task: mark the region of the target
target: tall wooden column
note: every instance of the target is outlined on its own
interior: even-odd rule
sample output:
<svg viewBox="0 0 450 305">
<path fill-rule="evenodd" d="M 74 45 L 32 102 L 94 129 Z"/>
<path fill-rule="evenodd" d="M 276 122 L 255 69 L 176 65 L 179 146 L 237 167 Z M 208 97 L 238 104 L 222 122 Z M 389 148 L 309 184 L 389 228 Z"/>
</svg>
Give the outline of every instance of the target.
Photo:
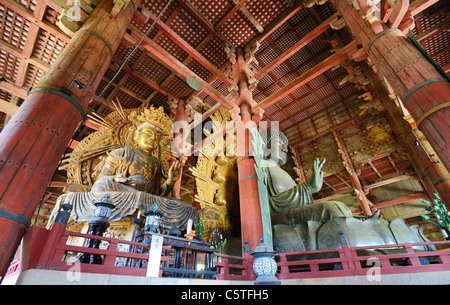
<svg viewBox="0 0 450 305">
<path fill-rule="evenodd" d="M 22 107 L 16 112 L 0 135 L 0 273 L 4 274 L 26 230 L 30 224 L 30 219 L 34 213 L 73 134 L 85 114 L 87 105 L 91 100 L 128 25 L 132 18 L 140 0 L 134 0 L 134 5 L 131 3 L 115 17 L 110 16 L 114 0 L 103 0 L 95 9 L 80 30 L 76 33 L 55 62 L 42 78 L 39 84 L 31 90 Z"/>
<path fill-rule="evenodd" d="M 369 216 L 373 214 L 370 208 L 369 203 L 363 189 L 362 188 L 361 183 L 357 174 L 353 166 L 353 165 L 341 136 L 338 131 L 333 130 L 333 134 L 335 138 L 336 143 L 344 165 L 348 173 L 353 187 L 354 187 L 357 198 L 364 215 L 368 215 Z"/>
<path fill-rule="evenodd" d="M 376 75 L 372 68 L 365 63 L 360 63 L 361 67 L 364 74 L 370 82 L 374 89 L 374 96 L 382 102 L 388 112 L 391 124 L 395 131 L 398 139 L 406 149 L 413 160 L 414 165 L 419 172 L 420 177 L 429 194 L 437 190 L 444 203 L 450 208 L 450 176 L 448 171 L 439 159 L 426 138 L 420 130 L 412 128 L 410 124 L 405 119 L 401 110 L 390 96 L 388 87 L 385 81 Z"/>
<path fill-rule="evenodd" d="M 186 126 L 188 126 L 187 122 L 188 120 L 188 115 L 186 111 L 186 99 L 181 97 L 178 101 L 177 108 L 175 114 L 174 122 L 181 121 L 182 121 L 186 122 Z M 186 159 L 183 155 L 180 158 L 180 166 L 181 164 L 180 171 L 180 176 L 179 178 L 174 185 L 173 189 L 179 196 L 181 189 L 181 184 L 183 172 L 183 169 Z M 174 138 L 178 137 L 182 137 L 180 131 L 176 131 L 174 134 Z M 181 150 L 184 145 L 184 139 L 181 139 L 179 149 Z"/>
<path fill-rule="evenodd" d="M 389 83 L 417 123 L 418 127 L 424 134 L 446 168 L 450 170 L 450 128 L 449 124 L 450 102 L 450 84 L 434 67 L 408 40 L 400 30 L 394 28 L 385 30 L 375 35 L 365 19 L 345 0 L 335 0 L 335 7 L 345 20 L 348 27 L 360 42 L 381 73 Z"/>
<path fill-rule="evenodd" d="M 238 160 L 237 158 L 240 207 L 241 229 L 241 234 L 242 242 L 247 241 L 251 250 L 260 243 L 259 239 L 263 234 L 263 229 L 258 189 L 258 183 L 255 168 L 255 161 L 253 157 L 249 155 L 249 151 L 252 151 L 251 139 L 251 135 L 248 128 L 252 120 L 251 109 L 256 103 L 253 100 L 252 95 L 248 83 L 250 72 L 248 65 L 245 61 L 244 52 L 240 47 L 236 51 L 236 62 L 233 66 L 234 78 L 234 82 L 237 86 L 239 94 L 234 104 L 238 107 L 241 121 L 237 122 L 239 128 L 244 128 L 243 132 L 239 129 L 240 135 L 245 134 L 245 139 L 243 142 L 238 135 Z M 239 155 L 240 150 L 244 155 Z"/>
</svg>

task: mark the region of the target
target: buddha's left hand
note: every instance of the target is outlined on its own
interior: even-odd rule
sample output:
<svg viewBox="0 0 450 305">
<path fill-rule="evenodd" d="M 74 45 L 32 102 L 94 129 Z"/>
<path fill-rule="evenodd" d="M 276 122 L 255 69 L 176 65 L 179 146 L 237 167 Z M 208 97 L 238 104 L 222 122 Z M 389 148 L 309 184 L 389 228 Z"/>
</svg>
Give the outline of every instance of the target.
<svg viewBox="0 0 450 305">
<path fill-rule="evenodd" d="M 179 161 L 178 160 L 174 162 L 173 162 L 168 171 L 168 176 L 167 183 L 172 184 L 173 184 L 179 179 L 181 171 L 181 165 Z"/>
<path fill-rule="evenodd" d="M 318 158 L 313 161 L 312 175 L 308 181 L 307 183 L 309 186 L 312 193 L 317 193 L 322 187 L 323 182 L 323 178 L 324 172 L 323 174 L 322 168 L 326 160 L 327 159 L 323 159 L 321 162 Z"/>
</svg>

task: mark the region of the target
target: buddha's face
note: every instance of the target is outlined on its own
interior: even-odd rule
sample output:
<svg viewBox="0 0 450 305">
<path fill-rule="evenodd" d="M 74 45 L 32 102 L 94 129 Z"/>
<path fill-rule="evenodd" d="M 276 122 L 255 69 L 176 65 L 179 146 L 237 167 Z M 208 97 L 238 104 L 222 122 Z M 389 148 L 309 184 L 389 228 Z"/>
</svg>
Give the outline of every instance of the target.
<svg viewBox="0 0 450 305">
<path fill-rule="evenodd" d="M 150 153 L 158 147 L 162 136 L 161 132 L 157 129 L 149 126 L 146 126 L 142 128 L 141 127 L 137 134 L 136 142 L 139 148 L 143 151 L 148 154 Z"/>
<path fill-rule="evenodd" d="M 287 160 L 288 148 L 288 142 L 287 142 L 280 137 L 276 137 L 271 140 L 270 145 L 271 143 L 270 152 L 270 159 L 277 163 L 279 165 L 283 165 L 285 164 Z"/>
</svg>

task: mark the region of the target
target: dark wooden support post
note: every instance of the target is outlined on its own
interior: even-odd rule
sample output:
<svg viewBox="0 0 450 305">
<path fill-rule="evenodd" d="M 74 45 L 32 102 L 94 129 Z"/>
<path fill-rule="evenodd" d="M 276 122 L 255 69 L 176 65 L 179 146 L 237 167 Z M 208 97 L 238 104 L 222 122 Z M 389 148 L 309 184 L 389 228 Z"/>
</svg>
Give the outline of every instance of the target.
<svg viewBox="0 0 450 305">
<path fill-rule="evenodd" d="M 446 168 L 450 169 L 450 128 L 449 124 L 450 100 L 450 84 L 444 76 L 413 46 L 399 29 L 394 28 L 388 29 L 376 34 L 351 4 L 345 0 L 335 0 L 334 5 L 345 21 L 350 30 L 361 43 L 363 47 L 376 66 L 392 87 L 418 125 L 418 129 L 422 131 Z"/>
<path fill-rule="evenodd" d="M 349 174 L 351 181 L 352 185 L 357 192 L 356 196 L 360 205 L 364 215 L 372 215 L 373 213 L 370 208 L 369 203 L 360 182 L 347 151 L 347 150 L 339 132 L 333 131 L 336 143 L 338 146 L 339 152 L 343 161 L 344 166 Z"/>
<path fill-rule="evenodd" d="M 32 88 L 22 107 L 16 112 L 0 135 L 0 275 L 4 274 L 25 232 L 30 224 L 30 219 L 33 215 L 74 132 L 84 117 L 87 105 L 91 100 L 135 12 L 135 8 L 139 6 L 141 0 L 135 0 L 131 3 L 114 18 L 110 13 L 115 2 L 111 0 L 102 0 L 80 30 L 76 33 L 55 62 L 42 78 L 38 85 Z"/>
<path fill-rule="evenodd" d="M 364 74 L 370 82 L 373 88 L 374 96 L 382 102 L 386 109 L 389 115 L 389 119 L 398 139 L 406 149 L 410 156 L 414 167 L 417 171 L 426 189 L 429 194 L 438 191 L 441 198 L 448 208 L 450 205 L 450 174 L 438 157 L 422 132 L 416 128 L 414 130 L 411 126 L 405 119 L 401 110 L 390 96 L 388 87 L 385 81 L 377 75 L 369 65 L 365 63 L 359 63 Z"/>
</svg>

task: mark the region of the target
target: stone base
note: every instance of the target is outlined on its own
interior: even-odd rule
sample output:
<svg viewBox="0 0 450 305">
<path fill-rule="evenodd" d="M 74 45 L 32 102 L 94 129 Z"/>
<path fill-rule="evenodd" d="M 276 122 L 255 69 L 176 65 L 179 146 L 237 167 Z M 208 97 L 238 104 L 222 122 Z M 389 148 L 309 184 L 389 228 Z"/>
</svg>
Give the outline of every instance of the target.
<svg viewBox="0 0 450 305">
<path fill-rule="evenodd" d="M 86 273 L 82 273 L 76 276 L 72 273 L 61 271 L 31 269 L 23 272 L 13 281 L 5 279 L 2 284 L 31 285 L 136 285 L 253 285 L 262 285 L 253 281 L 242 281 L 216 280 L 185 278 L 169 278 L 115 275 Z M 437 271 L 435 272 L 409 273 L 397 274 L 381 274 L 380 281 L 369 281 L 366 276 L 354 276 L 321 278 L 311 278 L 284 280 L 277 281 L 283 286 L 288 285 L 446 285 L 450 284 L 450 271 Z"/>
</svg>

